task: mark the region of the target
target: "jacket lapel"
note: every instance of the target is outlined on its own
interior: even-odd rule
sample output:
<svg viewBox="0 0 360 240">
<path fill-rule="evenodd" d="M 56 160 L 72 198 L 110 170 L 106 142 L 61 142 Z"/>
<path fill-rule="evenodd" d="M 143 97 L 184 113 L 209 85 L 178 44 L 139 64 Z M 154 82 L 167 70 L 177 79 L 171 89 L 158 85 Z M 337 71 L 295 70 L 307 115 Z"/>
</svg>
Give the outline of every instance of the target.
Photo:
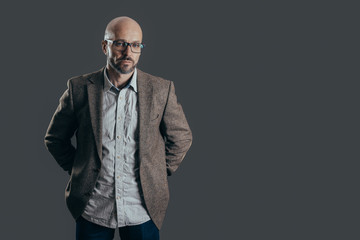
<svg viewBox="0 0 360 240">
<path fill-rule="evenodd" d="M 138 91 L 139 117 L 139 150 L 140 158 L 141 160 L 141 156 L 145 151 L 147 145 L 146 142 L 152 139 L 146 139 L 147 134 L 146 133 L 148 127 L 147 125 L 149 122 L 150 118 L 150 114 L 152 107 L 153 87 L 149 78 L 145 73 L 138 69 L 137 68 L 138 73 L 137 80 Z"/>
<path fill-rule="evenodd" d="M 101 70 L 94 74 L 89 77 L 88 88 L 88 99 L 89 107 L 91 122 L 96 144 L 98 154 L 100 159 L 102 159 L 102 113 L 103 91 L 103 86 L 104 78 L 103 74 L 104 68 Z"/>
</svg>

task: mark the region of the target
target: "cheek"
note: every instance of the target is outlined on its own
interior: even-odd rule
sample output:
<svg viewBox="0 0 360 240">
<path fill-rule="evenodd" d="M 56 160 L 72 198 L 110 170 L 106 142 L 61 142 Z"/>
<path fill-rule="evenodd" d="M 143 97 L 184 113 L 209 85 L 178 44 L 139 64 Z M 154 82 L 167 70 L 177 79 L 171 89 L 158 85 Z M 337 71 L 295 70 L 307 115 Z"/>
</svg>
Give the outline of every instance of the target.
<svg viewBox="0 0 360 240">
<path fill-rule="evenodd" d="M 121 58 L 122 56 L 123 55 L 119 54 L 113 52 L 109 54 L 109 58 L 114 59 L 116 62 L 116 60 Z"/>
<path fill-rule="evenodd" d="M 138 56 L 136 56 L 134 57 L 135 63 L 138 63 L 140 56 L 139 54 Z"/>
<path fill-rule="evenodd" d="M 112 49 L 109 49 L 107 55 L 109 58 L 116 58 L 114 59 L 118 58 L 122 57 L 120 56 L 122 55 L 116 52 L 110 50 Z"/>
</svg>

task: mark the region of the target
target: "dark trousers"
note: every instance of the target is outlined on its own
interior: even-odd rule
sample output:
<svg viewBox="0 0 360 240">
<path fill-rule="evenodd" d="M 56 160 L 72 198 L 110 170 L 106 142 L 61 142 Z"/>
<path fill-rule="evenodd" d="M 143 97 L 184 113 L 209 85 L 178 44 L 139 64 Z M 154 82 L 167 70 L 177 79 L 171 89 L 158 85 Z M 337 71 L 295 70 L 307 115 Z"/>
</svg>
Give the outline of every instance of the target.
<svg viewBox="0 0 360 240">
<path fill-rule="evenodd" d="M 115 229 L 113 229 L 101 226 L 88 221 L 81 217 L 76 220 L 76 240 L 112 240 L 114 237 Z M 159 240 L 159 231 L 155 224 L 150 220 L 140 225 L 120 227 L 119 232 L 121 240 Z"/>
</svg>

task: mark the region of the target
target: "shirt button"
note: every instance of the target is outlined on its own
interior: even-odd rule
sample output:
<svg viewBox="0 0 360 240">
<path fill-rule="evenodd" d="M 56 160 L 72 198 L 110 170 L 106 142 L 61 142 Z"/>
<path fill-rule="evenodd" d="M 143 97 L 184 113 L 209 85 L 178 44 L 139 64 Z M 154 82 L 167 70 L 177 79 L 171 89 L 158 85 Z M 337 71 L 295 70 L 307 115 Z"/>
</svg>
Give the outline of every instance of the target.
<svg viewBox="0 0 360 240">
<path fill-rule="evenodd" d="M 117 139 L 120 139 L 120 136 L 117 136 Z"/>
<path fill-rule="evenodd" d="M 117 156 L 117 159 L 120 159 L 120 156 Z"/>
</svg>

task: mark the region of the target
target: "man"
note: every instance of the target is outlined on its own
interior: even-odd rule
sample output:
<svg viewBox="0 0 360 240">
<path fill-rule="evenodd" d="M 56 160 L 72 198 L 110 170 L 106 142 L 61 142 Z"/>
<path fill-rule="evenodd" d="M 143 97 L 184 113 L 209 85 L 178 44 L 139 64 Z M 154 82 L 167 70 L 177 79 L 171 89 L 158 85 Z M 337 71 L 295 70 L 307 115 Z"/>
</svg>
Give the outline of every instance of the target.
<svg viewBox="0 0 360 240">
<path fill-rule="evenodd" d="M 81 240 L 94 239 L 113 239 L 115 229 L 119 228 L 121 240 L 134 239 L 159 239 L 159 230 L 163 222 L 169 198 L 167 176 L 172 174 L 178 167 L 190 147 L 192 140 L 192 134 L 181 107 L 177 102 L 173 82 L 147 74 L 136 68 L 143 47 L 141 26 L 129 17 L 119 17 L 114 19 L 107 25 L 102 43 L 102 49 L 107 58 L 106 67 L 99 71 L 73 78 L 68 81 L 68 88 L 60 99 L 60 103 L 50 123 L 45 138 L 46 147 L 61 167 L 71 175 L 65 191 L 66 203 L 72 215 L 76 220 L 76 238 Z M 71 138 L 76 132 L 76 148 L 71 143 Z"/>
</svg>

